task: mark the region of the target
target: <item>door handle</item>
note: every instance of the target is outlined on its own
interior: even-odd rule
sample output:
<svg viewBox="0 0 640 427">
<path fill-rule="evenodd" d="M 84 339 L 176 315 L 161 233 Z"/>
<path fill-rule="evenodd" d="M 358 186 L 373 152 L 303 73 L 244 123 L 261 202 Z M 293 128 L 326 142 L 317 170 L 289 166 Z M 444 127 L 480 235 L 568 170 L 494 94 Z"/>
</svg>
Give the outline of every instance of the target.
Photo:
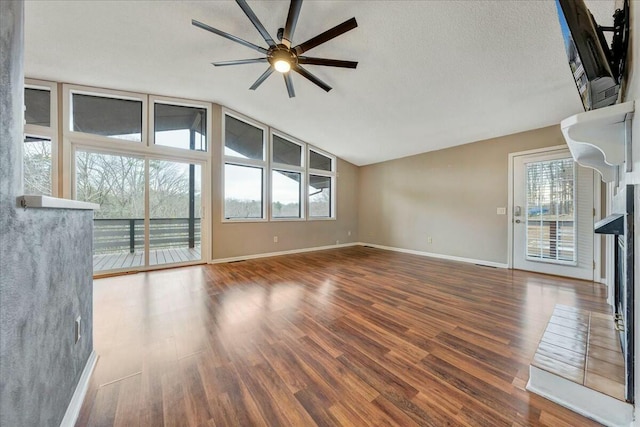
<svg viewBox="0 0 640 427">
<path fill-rule="evenodd" d="M 520 219 L 516 219 L 515 222 L 516 223 L 521 223 L 521 220 Z"/>
</svg>

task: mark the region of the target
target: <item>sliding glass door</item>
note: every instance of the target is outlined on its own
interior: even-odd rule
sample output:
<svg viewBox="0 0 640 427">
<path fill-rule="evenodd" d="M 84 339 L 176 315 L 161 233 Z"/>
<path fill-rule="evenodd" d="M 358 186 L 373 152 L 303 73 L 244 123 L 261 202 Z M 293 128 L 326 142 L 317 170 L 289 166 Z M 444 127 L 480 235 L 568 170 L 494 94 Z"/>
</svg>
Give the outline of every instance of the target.
<svg viewBox="0 0 640 427">
<path fill-rule="evenodd" d="M 162 160 L 149 160 L 149 265 L 170 264 L 197 261 L 201 259 L 201 165 Z"/>
<path fill-rule="evenodd" d="M 142 158 L 124 155 L 108 154 L 85 151 L 76 151 L 76 199 L 100 204 L 100 209 L 94 213 L 94 247 L 93 251 L 94 272 L 126 269 L 144 266 L 144 258 L 145 178 L 145 162 Z"/>
<path fill-rule="evenodd" d="M 138 270 L 159 265 L 193 263 L 202 260 L 201 243 L 202 169 L 201 164 L 147 158 L 143 156 L 95 152 L 77 148 L 75 158 L 75 185 L 76 199 L 100 204 L 100 210 L 96 211 L 94 222 L 94 273 L 117 271 Z"/>
</svg>

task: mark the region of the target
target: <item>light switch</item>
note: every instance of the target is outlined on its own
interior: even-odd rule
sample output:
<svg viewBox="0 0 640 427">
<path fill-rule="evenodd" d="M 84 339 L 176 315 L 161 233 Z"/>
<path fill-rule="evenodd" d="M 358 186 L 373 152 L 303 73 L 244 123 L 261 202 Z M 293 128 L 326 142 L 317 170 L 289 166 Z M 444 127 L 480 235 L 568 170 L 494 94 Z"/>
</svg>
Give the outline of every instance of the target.
<svg viewBox="0 0 640 427">
<path fill-rule="evenodd" d="M 504 207 L 498 207 L 497 210 L 497 214 L 500 215 L 506 215 L 506 208 Z"/>
</svg>

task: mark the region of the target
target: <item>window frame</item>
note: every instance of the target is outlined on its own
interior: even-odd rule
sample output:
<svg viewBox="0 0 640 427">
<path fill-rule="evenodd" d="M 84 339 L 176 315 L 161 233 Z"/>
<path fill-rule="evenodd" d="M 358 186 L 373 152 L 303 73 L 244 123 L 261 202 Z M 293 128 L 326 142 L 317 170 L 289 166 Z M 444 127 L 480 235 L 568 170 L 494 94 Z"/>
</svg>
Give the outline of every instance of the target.
<svg viewBox="0 0 640 427">
<path fill-rule="evenodd" d="M 269 158 L 270 161 L 269 170 L 270 179 L 274 171 L 278 171 L 300 173 L 300 190 L 299 194 L 300 200 L 300 217 L 273 217 L 273 180 L 270 181 L 269 193 L 270 197 L 269 203 L 270 213 L 270 220 L 275 222 L 290 221 L 305 221 L 307 218 L 307 175 L 306 171 L 307 159 L 307 144 L 283 132 L 270 128 L 269 131 L 269 139 L 270 143 Z M 301 166 L 292 165 L 275 162 L 273 159 L 274 136 L 277 136 L 289 142 L 300 146 L 301 150 L 301 158 L 300 160 Z"/>
<path fill-rule="evenodd" d="M 336 165 L 336 156 L 333 155 L 325 151 L 309 145 L 308 150 L 308 158 L 309 170 L 315 172 L 327 174 L 331 173 L 335 173 Z M 329 158 L 331 162 L 331 169 L 329 170 L 319 169 L 315 169 L 311 168 L 311 153 L 312 151 L 317 154 Z"/>
<path fill-rule="evenodd" d="M 150 230 L 149 225 L 150 219 L 149 192 L 150 177 L 148 164 L 153 160 L 166 161 L 187 164 L 195 164 L 201 166 L 201 201 L 200 205 L 201 235 L 200 239 L 201 251 L 201 260 L 162 264 L 149 264 L 149 252 L 145 250 L 145 255 L 142 266 L 128 267 L 119 269 L 103 270 L 96 272 L 97 277 L 127 271 L 150 271 L 179 266 L 195 265 L 210 262 L 211 258 L 210 253 L 211 242 L 210 237 L 211 229 L 210 225 L 211 219 L 209 214 L 211 201 L 210 172 L 209 160 L 181 157 L 169 158 L 161 153 L 145 153 L 140 150 L 123 151 L 115 147 L 107 147 L 94 144 L 86 144 L 80 143 L 71 143 L 70 152 L 72 169 L 69 175 L 71 179 L 71 189 L 70 198 L 76 200 L 77 196 L 76 156 L 79 151 L 92 154 L 131 157 L 140 160 L 144 163 L 144 222 L 145 226 L 144 237 L 145 246 L 149 245 L 150 237 Z"/>
<path fill-rule="evenodd" d="M 75 146 L 89 147 L 100 150 L 102 149 L 123 154 L 157 156 L 164 156 L 179 160 L 204 162 L 208 165 L 211 160 L 211 149 L 206 152 L 179 149 L 171 147 L 157 146 L 151 142 L 150 127 L 148 116 L 153 115 L 150 111 L 149 100 L 160 100 L 190 106 L 206 107 L 207 111 L 207 146 L 211 148 L 212 140 L 212 107 L 210 103 L 151 95 L 75 85 L 63 84 L 63 95 L 62 99 L 63 113 L 62 119 L 61 170 L 62 184 L 61 188 L 63 197 L 73 198 L 73 178 L 70 170 L 74 167 L 75 163 L 73 151 Z M 71 124 L 73 119 L 71 115 L 71 97 L 73 93 L 83 94 L 129 100 L 142 100 L 143 104 L 142 120 L 143 124 L 142 134 L 143 142 L 129 141 L 87 133 L 72 131 Z M 207 166 L 207 176 L 210 176 L 211 167 Z"/>
<path fill-rule="evenodd" d="M 269 136 L 269 127 L 250 118 L 234 111 L 223 107 L 222 109 L 221 132 L 221 170 L 220 174 L 221 204 L 221 223 L 258 222 L 268 222 L 271 214 L 270 205 L 270 184 L 269 155 L 270 151 Z M 262 172 L 262 187 L 261 191 L 262 199 L 262 218 L 229 218 L 225 217 L 226 202 L 225 185 L 225 164 L 250 167 L 260 168 Z M 230 117 L 262 130 L 263 152 L 263 160 L 251 159 L 247 159 L 225 154 L 226 140 L 226 116 Z"/>
<path fill-rule="evenodd" d="M 149 95 L 148 98 L 149 107 L 148 112 L 149 117 L 148 122 L 149 135 L 148 142 L 149 148 L 158 153 L 164 153 L 167 155 L 185 154 L 186 153 L 198 155 L 207 155 L 211 150 L 211 146 L 212 140 L 211 136 L 212 128 L 212 111 L 211 103 L 187 100 L 177 98 Z M 161 104 L 182 107 L 200 108 L 206 110 L 206 133 L 206 151 L 195 150 L 191 150 L 179 148 L 160 145 L 155 144 L 155 104 Z"/>
<path fill-rule="evenodd" d="M 148 95 L 140 93 L 119 91 L 99 88 L 63 84 L 63 132 L 66 137 L 81 141 L 89 140 L 98 141 L 113 147 L 118 147 L 125 150 L 132 145 L 136 146 L 140 148 L 144 147 L 149 148 L 148 121 Z M 73 94 L 76 94 L 129 101 L 137 101 L 141 102 L 142 113 L 141 130 L 141 141 L 133 141 L 121 139 L 73 130 L 72 100 Z"/>
<path fill-rule="evenodd" d="M 326 177 L 331 178 L 330 197 L 330 215 L 327 217 L 310 216 L 308 186 L 305 187 L 306 199 L 307 219 L 311 221 L 317 221 L 336 220 L 337 218 L 336 193 L 338 172 L 337 171 L 337 156 L 334 155 L 310 145 L 308 145 L 306 157 L 307 157 L 307 164 L 310 164 L 311 151 L 331 159 L 331 171 L 329 171 L 318 169 L 307 168 L 306 174 L 307 182 L 310 182 L 310 175 Z"/>
<path fill-rule="evenodd" d="M 338 160 L 337 156 L 302 141 L 284 132 L 278 130 L 225 107 L 221 107 L 221 119 L 220 148 L 221 152 L 220 173 L 221 209 L 221 223 L 253 222 L 322 221 L 337 219 L 337 180 L 339 175 L 337 169 Z M 225 218 L 225 168 L 226 164 L 261 168 L 263 172 L 262 204 L 263 218 Z M 263 160 L 247 159 L 224 154 L 225 149 L 226 117 L 228 116 L 246 123 L 263 131 Z M 301 173 L 301 202 L 300 217 L 285 217 L 281 218 L 273 217 L 273 191 L 272 174 L 274 170 L 297 173 Z M 308 184 L 310 174 L 330 178 L 331 182 L 330 191 L 330 215 L 326 217 L 310 216 Z M 301 166 L 289 165 L 273 161 L 273 139 L 274 135 L 300 146 L 302 150 Z M 309 168 L 309 163 L 311 151 L 331 159 L 331 171 Z"/>
<path fill-rule="evenodd" d="M 60 119 L 60 178 L 62 182 L 60 186 L 62 197 L 74 199 L 76 191 L 76 154 L 78 150 L 98 153 L 139 157 L 149 160 L 155 159 L 198 164 L 202 167 L 201 232 L 201 248 L 202 260 L 194 263 L 208 262 L 212 259 L 211 250 L 211 235 L 213 215 L 211 215 L 212 149 L 212 141 L 216 141 L 212 134 L 214 109 L 213 103 L 114 90 L 61 83 L 61 101 L 63 114 Z M 72 131 L 71 98 L 73 93 L 120 99 L 142 101 L 142 142 L 136 142 L 87 133 Z M 186 150 L 172 147 L 157 146 L 153 143 L 149 118 L 153 113 L 150 106 L 156 100 L 176 105 L 194 106 L 198 108 L 206 108 L 207 132 L 207 151 Z M 163 268 L 167 266 L 149 266 L 133 269 L 137 271 L 149 271 Z M 191 265 L 195 262 L 186 262 L 179 265 Z M 148 180 L 148 170 L 145 174 L 145 180 Z M 110 273 L 101 271 L 100 275 Z"/>
<path fill-rule="evenodd" d="M 24 123 L 23 130 L 23 144 L 26 136 L 40 137 L 49 139 L 51 143 L 51 197 L 59 197 L 60 191 L 59 187 L 60 159 L 59 152 L 61 151 L 59 146 L 60 142 L 58 136 L 58 84 L 54 82 L 28 78 L 24 78 L 24 89 L 36 89 L 49 91 L 50 95 L 50 126 L 43 126 Z"/>
</svg>

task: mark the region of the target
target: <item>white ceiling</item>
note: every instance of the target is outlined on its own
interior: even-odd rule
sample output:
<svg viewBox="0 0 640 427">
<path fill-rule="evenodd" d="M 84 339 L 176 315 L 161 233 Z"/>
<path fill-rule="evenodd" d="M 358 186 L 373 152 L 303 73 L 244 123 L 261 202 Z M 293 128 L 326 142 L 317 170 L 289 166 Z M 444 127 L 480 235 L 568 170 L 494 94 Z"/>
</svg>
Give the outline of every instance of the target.
<svg viewBox="0 0 640 427">
<path fill-rule="evenodd" d="M 363 165 L 556 124 L 583 110 L 565 57 L 554 1 L 305 1 L 293 40 L 296 45 L 354 16 L 359 27 L 310 51 L 305 55 L 360 61 L 357 70 L 312 66 L 306 68 L 334 88 L 328 94 L 297 74 L 293 78 L 297 96 L 289 100 L 283 80 L 276 72 L 256 91 L 247 90 L 267 66 L 258 64 L 214 68 L 210 62 L 259 57 L 259 53 L 191 25 L 192 18 L 265 47 L 265 43 L 234 1 L 71 1 L 26 1 L 25 75 L 33 78 L 215 102 L 242 113 L 358 165 Z M 273 38 L 286 19 L 289 1 L 248 1 Z M 586 2 L 600 25 L 610 25 L 615 0 Z"/>
</svg>

